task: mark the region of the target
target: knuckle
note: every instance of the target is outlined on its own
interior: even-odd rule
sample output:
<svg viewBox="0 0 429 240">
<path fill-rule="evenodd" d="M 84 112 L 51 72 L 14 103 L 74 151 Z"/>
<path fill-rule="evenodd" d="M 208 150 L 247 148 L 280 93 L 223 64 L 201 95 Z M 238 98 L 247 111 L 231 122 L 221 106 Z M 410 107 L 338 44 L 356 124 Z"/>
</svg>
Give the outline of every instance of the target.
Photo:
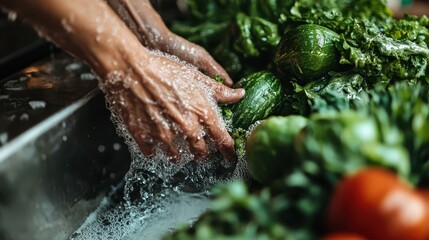
<svg viewBox="0 0 429 240">
<path fill-rule="evenodd" d="M 234 142 L 231 137 L 223 137 L 219 138 L 216 142 L 216 144 L 219 148 L 224 149 L 233 148 L 234 146 Z"/>
<path fill-rule="evenodd" d="M 168 145 L 172 144 L 173 140 L 173 138 L 171 134 L 167 132 L 163 131 L 161 132 L 157 135 L 157 139 L 162 143 Z"/>
</svg>

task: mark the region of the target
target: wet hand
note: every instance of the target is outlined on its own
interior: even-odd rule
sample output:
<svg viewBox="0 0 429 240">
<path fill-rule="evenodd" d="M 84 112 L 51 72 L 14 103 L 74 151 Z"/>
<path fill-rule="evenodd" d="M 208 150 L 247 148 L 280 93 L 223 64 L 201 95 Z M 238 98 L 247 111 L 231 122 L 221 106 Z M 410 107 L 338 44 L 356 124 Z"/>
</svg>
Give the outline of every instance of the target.
<svg viewBox="0 0 429 240">
<path fill-rule="evenodd" d="M 141 44 L 137 38 L 103 0 L 88 1 L 82 0 L 68 1 L 56 0 L 32 1 L 28 0 L 12 1 L 0 0 L 0 6 L 17 12 L 18 16 L 31 23 L 39 33 L 65 50 L 88 63 L 95 73 L 101 78 L 100 87 L 104 91 L 114 113 L 120 120 L 146 156 L 153 154 L 158 146 L 167 152 L 175 161 L 182 150 L 188 150 L 200 160 L 209 154 L 208 142 L 212 142 L 225 158 L 231 160 L 235 158 L 235 154 L 233 141 L 227 132 L 215 107 L 216 102 L 233 102 L 239 100 L 244 94 L 243 90 L 229 88 L 222 84 L 216 82 L 193 67 L 157 53 L 151 52 Z M 154 37 L 163 35 L 162 28 L 151 27 L 149 33 L 154 33 Z M 208 67 L 206 71 L 217 75 L 222 73 L 222 70 L 207 70 L 214 67 Z M 142 0 L 141 3 L 150 6 L 149 1 Z M 146 16 L 150 19 L 152 16 L 150 10 Z M 164 23 L 154 20 L 153 25 Z M 166 46 L 163 42 L 158 46 Z"/>
<path fill-rule="evenodd" d="M 145 46 L 152 49 L 156 49 L 174 55 L 198 68 L 207 75 L 212 77 L 219 76 L 223 78 L 227 86 L 231 86 L 233 82 L 222 66 L 220 66 L 206 50 L 200 46 L 190 42 L 183 38 L 173 33 L 168 29 L 159 15 L 153 8 L 148 0 L 108 0 L 109 4 L 118 12 L 121 17 L 127 24 L 134 33 Z"/>
<path fill-rule="evenodd" d="M 130 51 L 123 52 L 125 61 L 117 66 L 115 71 L 110 72 L 106 77 L 101 86 L 105 93 L 113 111 L 117 114 L 145 155 L 153 155 L 158 146 L 167 153 L 174 162 L 181 153 L 188 150 L 193 153 L 196 159 L 203 159 L 209 155 L 208 143 L 212 142 L 227 160 L 232 160 L 236 158 L 233 140 L 229 135 L 215 107 L 215 102 L 226 103 L 238 101 L 244 94 L 244 89 L 232 89 L 211 79 L 196 69 L 177 60 L 159 53 L 153 52 L 138 47 Z"/>
</svg>

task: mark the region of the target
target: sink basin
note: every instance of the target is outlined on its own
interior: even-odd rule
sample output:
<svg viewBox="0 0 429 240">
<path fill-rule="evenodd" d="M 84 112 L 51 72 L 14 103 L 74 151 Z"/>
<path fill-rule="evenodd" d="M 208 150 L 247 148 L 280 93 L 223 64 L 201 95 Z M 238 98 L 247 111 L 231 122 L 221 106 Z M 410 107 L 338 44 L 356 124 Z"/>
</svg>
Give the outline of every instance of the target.
<svg viewBox="0 0 429 240">
<path fill-rule="evenodd" d="M 130 158 L 128 150 L 122 139 L 116 133 L 115 128 L 109 118 L 110 112 L 106 109 L 103 96 L 97 88 L 97 81 L 84 64 L 62 53 L 40 61 L 11 76 L 0 81 L 0 239 L 6 240 L 33 239 L 67 239 L 84 221 L 91 212 L 95 210 L 101 200 L 112 187 L 122 180 L 130 165 Z"/>
<path fill-rule="evenodd" d="M 24 240 L 69 239 L 73 240 L 106 239 L 158 239 L 181 224 L 190 223 L 209 207 L 210 199 L 207 193 L 208 188 L 217 182 L 229 178 L 236 165 L 224 164 L 219 159 L 220 155 L 213 155 L 213 161 L 206 164 L 199 164 L 193 161 L 177 165 L 171 163 L 160 155 L 143 164 L 145 156 L 131 157 L 128 147 L 118 134 L 112 121 L 103 96 L 97 87 L 98 81 L 85 64 L 63 53 L 59 53 L 29 66 L 17 73 L 0 81 L 0 240 Z"/>
</svg>

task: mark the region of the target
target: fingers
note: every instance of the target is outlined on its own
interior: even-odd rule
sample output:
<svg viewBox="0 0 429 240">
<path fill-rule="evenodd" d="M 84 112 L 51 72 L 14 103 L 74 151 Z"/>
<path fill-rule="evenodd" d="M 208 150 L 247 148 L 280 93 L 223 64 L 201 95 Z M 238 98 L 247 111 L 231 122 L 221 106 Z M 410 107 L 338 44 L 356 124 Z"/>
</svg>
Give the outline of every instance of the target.
<svg viewBox="0 0 429 240">
<path fill-rule="evenodd" d="M 234 142 L 221 121 L 214 110 L 211 107 L 207 114 L 199 114 L 201 121 L 194 120 L 189 122 L 195 123 L 202 122 L 202 125 L 198 124 L 191 127 L 186 127 L 182 128 L 183 132 L 187 139 L 191 153 L 193 153 L 195 157 L 195 160 L 201 160 L 206 159 L 210 152 L 206 143 L 206 139 L 204 137 L 202 129 L 205 128 L 210 138 L 214 142 L 215 146 L 224 157 L 226 159 L 230 161 L 236 161 L 237 156 L 235 151 Z M 206 111 L 198 111 L 201 112 L 208 112 Z"/>
<path fill-rule="evenodd" d="M 144 123 L 140 122 L 134 117 L 132 117 L 128 114 L 123 114 L 122 118 L 125 123 L 127 126 L 129 132 L 138 146 L 145 156 L 152 156 L 155 154 L 154 145 L 154 139 L 153 139 Z"/>
<path fill-rule="evenodd" d="M 196 53 L 197 51 L 196 57 L 194 57 L 196 60 L 195 65 L 198 67 L 209 76 L 214 77 L 219 76 L 226 81 L 223 83 L 228 86 L 232 86 L 233 85 L 233 81 L 232 80 L 228 74 L 220 64 L 216 62 L 210 54 L 203 48 L 197 45 L 195 45 Z"/>
<path fill-rule="evenodd" d="M 208 128 L 209 134 L 213 140 L 216 147 L 223 156 L 223 157 L 229 161 L 236 161 L 237 158 L 233 140 L 226 130 L 218 127 L 219 126 L 212 125 L 212 126 Z"/>
<path fill-rule="evenodd" d="M 161 147 L 166 153 L 169 158 L 168 160 L 175 163 L 179 157 L 179 150 L 174 142 L 176 135 L 172 128 L 171 124 L 167 124 L 168 121 L 156 108 L 151 111 L 151 117 L 152 121 L 150 124 L 154 127 L 151 127 L 152 129 L 151 135 L 159 142 Z"/>
<path fill-rule="evenodd" d="M 129 132 L 138 146 L 145 156 L 150 156 L 154 155 L 154 147 L 153 143 L 154 143 L 153 139 L 148 132 L 145 126 L 137 121 L 137 119 L 130 117 L 129 114 L 122 114 L 122 119 L 127 126 Z"/>
<path fill-rule="evenodd" d="M 233 140 L 227 131 L 220 119 L 212 109 L 211 112 L 204 120 L 209 137 L 212 139 L 216 147 L 219 151 L 224 157 L 226 159 L 230 161 L 236 161 L 237 158 Z"/>
<path fill-rule="evenodd" d="M 205 83 L 214 93 L 213 97 L 214 97 L 217 102 L 222 103 L 232 103 L 236 102 L 241 99 L 244 95 L 245 94 L 245 90 L 241 88 L 235 89 L 228 87 L 223 84 L 212 80 L 203 75 L 199 77 L 199 81 L 201 81 Z"/>
<path fill-rule="evenodd" d="M 168 157 L 170 157 L 167 159 L 171 162 L 176 163 L 179 158 L 179 151 L 175 144 L 174 143 L 174 136 L 171 131 L 170 132 L 166 132 L 166 134 L 158 136 L 161 143 L 162 143 L 161 147 L 165 150 Z"/>
<path fill-rule="evenodd" d="M 147 134 L 133 134 L 132 136 L 145 156 L 152 156 L 155 154 L 153 142 L 154 142 L 152 138 L 152 137 Z"/>
<path fill-rule="evenodd" d="M 202 127 L 199 123 L 199 122 L 195 115 L 195 117 L 191 119 L 186 119 L 190 122 L 189 123 L 185 123 L 182 127 L 183 134 L 186 136 L 186 139 L 189 145 L 189 148 L 191 152 L 195 156 L 195 160 L 201 160 L 206 158 L 209 154 L 209 150 L 205 141 L 204 137 L 204 133 L 202 129 Z"/>
<path fill-rule="evenodd" d="M 245 90 L 241 88 L 239 89 L 232 89 L 225 86 L 222 87 L 216 88 L 215 87 L 215 92 L 214 96 L 216 101 L 219 103 L 233 103 L 238 101 L 244 96 L 245 92 Z"/>
<path fill-rule="evenodd" d="M 229 75 L 222 66 L 218 63 L 214 59 L 205 49 L 200 46 L 190 42 L 187 40 L 175 34 L 170 33 L 170 39 L 173 39 L 167 43 L 169 45 L 164 49 L 167 53 L 178 56 L 181 59 L 195 66 L 210 77 L 214 77 L 219 76 L 226 81 L 223 83 L 228 86 L 232 86 L 233 82 Z"/>
<path fill-rule="evenodd" d="M 184 136 L 188 144 L 190 152 L 195 156 L 195 160 L 201 160 L 207 157 L 209 153 L 209 151 L 204 138 L 204 133 L 198 117 L 193 113 L 189 112 L 185 113 L 184 112 L 180 112 L 175 108 L 170 107 L 172 106 L 166 105 L 166 107 L 168 110 L 172 121 L 176 123 L 180 129 L 181 132 Z"/>
</svg>

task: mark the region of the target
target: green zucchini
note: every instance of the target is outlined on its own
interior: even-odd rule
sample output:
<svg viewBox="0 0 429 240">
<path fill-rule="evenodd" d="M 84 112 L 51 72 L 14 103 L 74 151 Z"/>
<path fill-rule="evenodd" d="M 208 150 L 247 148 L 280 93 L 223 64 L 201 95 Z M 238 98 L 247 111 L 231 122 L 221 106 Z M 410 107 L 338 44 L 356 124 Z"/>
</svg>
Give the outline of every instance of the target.
<svg viewBox="0 0 429 240">
<path fill-rule="evenodd" d="M 325 27 L 314 24 L 306 24 L 298 26 L 298 27 L 285 33 L 276 48 L 274 61 L 278 67 L 279 71 L 287 75 L 294 77 L 302 82 L 307 82 L 319 79 L 325 75 L 330 71 L 339 68 L 340 54 L 335 46 L 335 42 L 339 41 L 340 37 L 337 33 Z"/>
<path fill-rule="evenodd" d="M 284 95 L 281 81 L 273 74 L 267 71 L 263 71 L 259 72 L 253 73 L 242 79 L 234 86 L 238 88 L 244 88 L 246 92 L 244 97 L 237 103 L 232 106 L 232 124 L 234 128 L 238 128 L 247 129 L 252 124 L 259 120 L 264 119 L 273 114 L 277 113 L 284 101 Z"/>
</svg>

